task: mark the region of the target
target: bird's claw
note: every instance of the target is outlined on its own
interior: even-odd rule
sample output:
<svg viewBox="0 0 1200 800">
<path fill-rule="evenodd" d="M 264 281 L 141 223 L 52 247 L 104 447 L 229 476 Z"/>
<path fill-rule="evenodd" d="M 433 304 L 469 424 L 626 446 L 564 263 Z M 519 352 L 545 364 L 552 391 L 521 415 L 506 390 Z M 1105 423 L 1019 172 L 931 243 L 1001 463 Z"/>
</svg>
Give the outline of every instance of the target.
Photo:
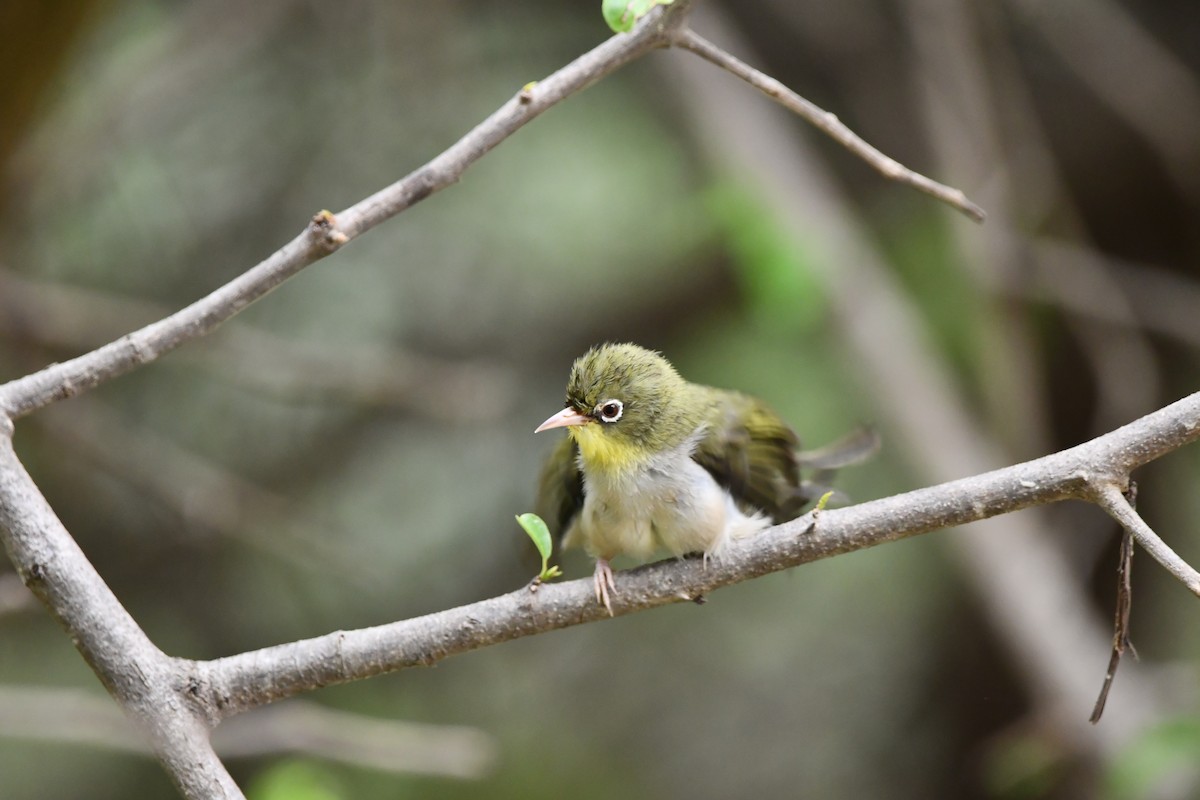
<svg viewBox="0 0 1200 800">
<path fill-rule="evenodd" d="M 615 591 L 615 582 L 612 569 L 606 559 L 597 559 L 594 574 L 594 584 L 596 600 L 605 607 L 610 616 L 614 616 L 610 600 L 610 591 Z"/>
</svg>

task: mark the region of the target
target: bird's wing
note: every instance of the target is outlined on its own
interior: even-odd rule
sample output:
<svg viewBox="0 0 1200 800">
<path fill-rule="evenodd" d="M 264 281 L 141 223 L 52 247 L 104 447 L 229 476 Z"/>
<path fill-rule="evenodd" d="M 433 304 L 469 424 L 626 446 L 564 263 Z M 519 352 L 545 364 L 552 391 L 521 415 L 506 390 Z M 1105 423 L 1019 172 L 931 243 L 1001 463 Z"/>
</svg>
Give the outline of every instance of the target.
<svg viewBox="0 0 1200 800">
<path fill-rule="evenodd" d="M 733 497 L 743 509 L 763 511 L 778 523 L 796 517 L 809 498 L 803 495 L 796 452 L 799 442 L 797 436 L 777 414 L 756 399 L 739 393 L 713 390 L 711 411 L 707 416 L 707 423 L 693 456 L 694 460 L 708 471 Z"/>
<path fill-rule="evenodd" d="M 554 539 L 559 542 L 565 534 L 571 521 L 582 508 L 584 501 L 583 477 L 578 465 L 578 447 L 572 437 L 564 436 L 546 460 L 539 478 L 536 512 L 547 524 Z"/>
</svg>

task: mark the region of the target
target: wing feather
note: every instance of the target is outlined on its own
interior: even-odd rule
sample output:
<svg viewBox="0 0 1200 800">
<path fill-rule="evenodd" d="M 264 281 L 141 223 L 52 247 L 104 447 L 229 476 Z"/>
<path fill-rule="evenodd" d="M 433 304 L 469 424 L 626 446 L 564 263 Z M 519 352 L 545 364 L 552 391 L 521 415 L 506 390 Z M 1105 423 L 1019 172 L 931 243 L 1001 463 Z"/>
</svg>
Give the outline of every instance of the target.
<svg viewBox="0 0 1200 800">
<path fill-rule="evenodd" d="M 802 489 L 796 452 L 799 442 L 797 436 L 777 414 L 756 399 L 734 392 L 712 390 L 712 408 L 705 431 L 692 458 L 710 473 L 734 498 L 743 509 L 764 512 L 778 523 L 798 516 L 800 507 L 794 500 Z"/>
<path fill-rule="evenodd" d="M 564 436 L 547 459 L 541 472 L 535 511 L 547 524 L 554 539 L 560 542 L 572 520 L 582 509 L 584 501 L 583 477 L 578 464 L 578 446 L 570 436 Z"/>
</svg>

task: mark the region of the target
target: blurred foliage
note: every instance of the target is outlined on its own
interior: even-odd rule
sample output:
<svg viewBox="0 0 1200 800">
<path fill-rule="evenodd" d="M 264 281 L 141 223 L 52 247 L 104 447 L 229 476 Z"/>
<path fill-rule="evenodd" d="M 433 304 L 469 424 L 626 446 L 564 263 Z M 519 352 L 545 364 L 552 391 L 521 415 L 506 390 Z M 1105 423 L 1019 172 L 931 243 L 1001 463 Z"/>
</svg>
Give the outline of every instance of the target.
<svg viewBox="0 0 1200 800">
<path fill-rule="evenodd" d="M 986 757 L 984 769 L 984 783 L 990 796 L 1010 800 L 1045 797 L 1053 792 L 1055 786 L 1061 781 L 1064 764 L 1064 754 L 1044 738 L 1034 735 L 1011 735 L 995 743 Z"/>
<path fill-rule="evenodd" d="M 774 212 L 749 188 L 729 180 L 714 184 L 706 193 L 706 208 L 722 237 L 744 297 L 746 312 L 757 323 L 764 327 L 763 333 L 778 335 L 817 328 L 822 321 L 825 308 L 822 284 L 815 279 L 810 263 L 815 254 L 805 251 L 803 242 L 796 241 L 779 225 Z"/>
<path fill-rule="evenodd" d="M 165 652 L 198 659 L 416 615 L 515 589 L 528 581 L 530 546 L 511 518 L 530 506 L 540 461 L 554 443 L 531 429 L 559 406 L 570 360 L 598 340 L 632 340 L 663 350 L 689 379 L 758 394 L 792 422 L 807 446 L 820 446 L 906 399 L 869 386 L 831 321 L 822 270 L 831 269 L 821 229 L 799 241 L 761 188 L 709 155 L 679 105 L 664 53 L 646 58 L 541 116 L 445 190 L 289 282 L 230 324 L 249 336 L 223 333 L 18 425 L 18 451 L 56 510 L 122 601 Z M 317 209 L 345 207 L 423 164 L 513 95 L 609 35 L 593 3 L 469 3 L 113 0 L 41 28 L 0 25 L 7 80 L 38 99 L 0 116 L 0 182 L 0 380 L 62 360 L 213 290 L 288 241 Z M 1153 730 L 1108 764 L 1085 763 L 1041 734 L 1031 693 L 943 546 L 950 532 L 849 555 L 721 591 L 705 607 L 681 606 L 511 643 L 440 665 L 319 692 L 316 701 L 376 717 L 476 726 L 498 739 L 500 766 L 482 782 L 403 776 L 301 758 L 233 760 L 231 770 L 255 800 L 339 798 L 776 797 L 970 798 L 1144 796 L 1196 751 L 1195 717 Z M 1144 342 L 1144 362 L 1107 364 L 1122 375 L 1154 374 L 1161 387 L 1132 404 L 1142 414 L 1197 386 L 1197 341 L 1154 326 L 1177 307 L 1161 303 L 1134 326 L 1075 311 L 1066 300 L 1090 297 L 1096 286 L 1082 281 L 1057 296 L 1034 266 L 1039 243 L 1067 241 L 1098 262 L 1097 275 L 1117 281 L 1116 259 L 1151 262 L 1179 282 L 1176 304 L 1188 313 L 1198 261 L 1194 153 L 1165 154 L 1077 75 L 1056 22 L 1080 7 L 1030 15 L 1019 0 L 963 9 L 975 25 L 944 48 L 977 55 L 996 94 L 961 113 L 998 141 L 956 151 L 923 114 L 947 73 L 923 62 L 913 41 L 932 8 L 915 0 L 782 3 L 723 4 L 756 52 L 740 54 L 829 109 L 885 152 L 985 199 L 1008 196 L 1007 209 L 979 230 L 923 196 L 888 183 L 832 144 L 818 143 L 864 232 L 886 258 L 944 362 L 1001 452 L 1031 456 L 1105 430 L 1103 367 L 1114 342 Z M 148 759 L 0 737 L 1 796 L 16 799 L 174 797 L 164 773 Z M 1193 709 L 1200 641 L 1190 597 L 1144 559 L 1135 567 L 1134 638 L 1182 714 Z M 0 682 L 101 688 L 54 623 L 38 610 L 0 615 Z M 1195 564 L 1200 458 L 1193 447 L 1143 471 L 1140 509 Z M 1105 519 L 1070 507 L 1053 510 L 1064 548 L 1101 616 L 1110 616 L 1116 541 L 1104 543 Z M 1196 80 L 1200 5 L 1127 2 L 1117 5 Z M 883 496 L 924 482 L 885 431 L 885 452 L 838 484 L 855 500 Z M 361 380 L 358 392 L 324 390 L 378 372 L 381 353 L 420 403 L 392 402 Z M 56 315 L 36 315 L 2 279 L 14 274 L 46 294 L 78 290 Z M 1148 127 L 1186 120 L 1184 98 L 1154 98 Z M 1098 63 L 1137 72 L 1115 46 Z M 586 558 L 565 555 L 567 577 L 587 575 Z M 37 34 L 48 43 L 18 50 L 14 43 Z M 955 174 L 955 154 L 981 174 Z"/>
<path fill-rule="evenodd" d="M 328 770 L 317 764 L 305 761 L 284 761 L 269 768 L 256 775 L 246 792 L 247 800 L 342 800 L 348 796 L 339 790 L 338 782 L 334 779 Z"/>
<path fill-rule="evenodd" d="M 1200 718 L 1191 715 L 1167 721 L 1147 731 L 1124 752 L 1108 771 L 1104 797 L 1114 800 L 1129 800 L 1154 796 L 1164 785 L 1168 787 L 1184 778 L 1194 781 L 1200 761 Z"/>
</svg>

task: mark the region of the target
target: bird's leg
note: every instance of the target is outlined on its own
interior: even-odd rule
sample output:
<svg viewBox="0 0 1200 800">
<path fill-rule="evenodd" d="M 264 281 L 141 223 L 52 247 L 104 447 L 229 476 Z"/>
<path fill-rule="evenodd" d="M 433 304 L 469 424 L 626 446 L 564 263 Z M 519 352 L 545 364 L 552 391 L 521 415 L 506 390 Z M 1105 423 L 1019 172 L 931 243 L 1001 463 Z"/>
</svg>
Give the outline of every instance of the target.
<svg viewBox="0 0 1200 800">
<path fill-rule="evenodd" d="M 615 584 L 613 572 L 606 558 L 597 558 L 594 573 L 594 583 L 596 600 L 603 605 L 611 616 L 613 616 L 609 591 L 615 591 Z"/>
</svg>

